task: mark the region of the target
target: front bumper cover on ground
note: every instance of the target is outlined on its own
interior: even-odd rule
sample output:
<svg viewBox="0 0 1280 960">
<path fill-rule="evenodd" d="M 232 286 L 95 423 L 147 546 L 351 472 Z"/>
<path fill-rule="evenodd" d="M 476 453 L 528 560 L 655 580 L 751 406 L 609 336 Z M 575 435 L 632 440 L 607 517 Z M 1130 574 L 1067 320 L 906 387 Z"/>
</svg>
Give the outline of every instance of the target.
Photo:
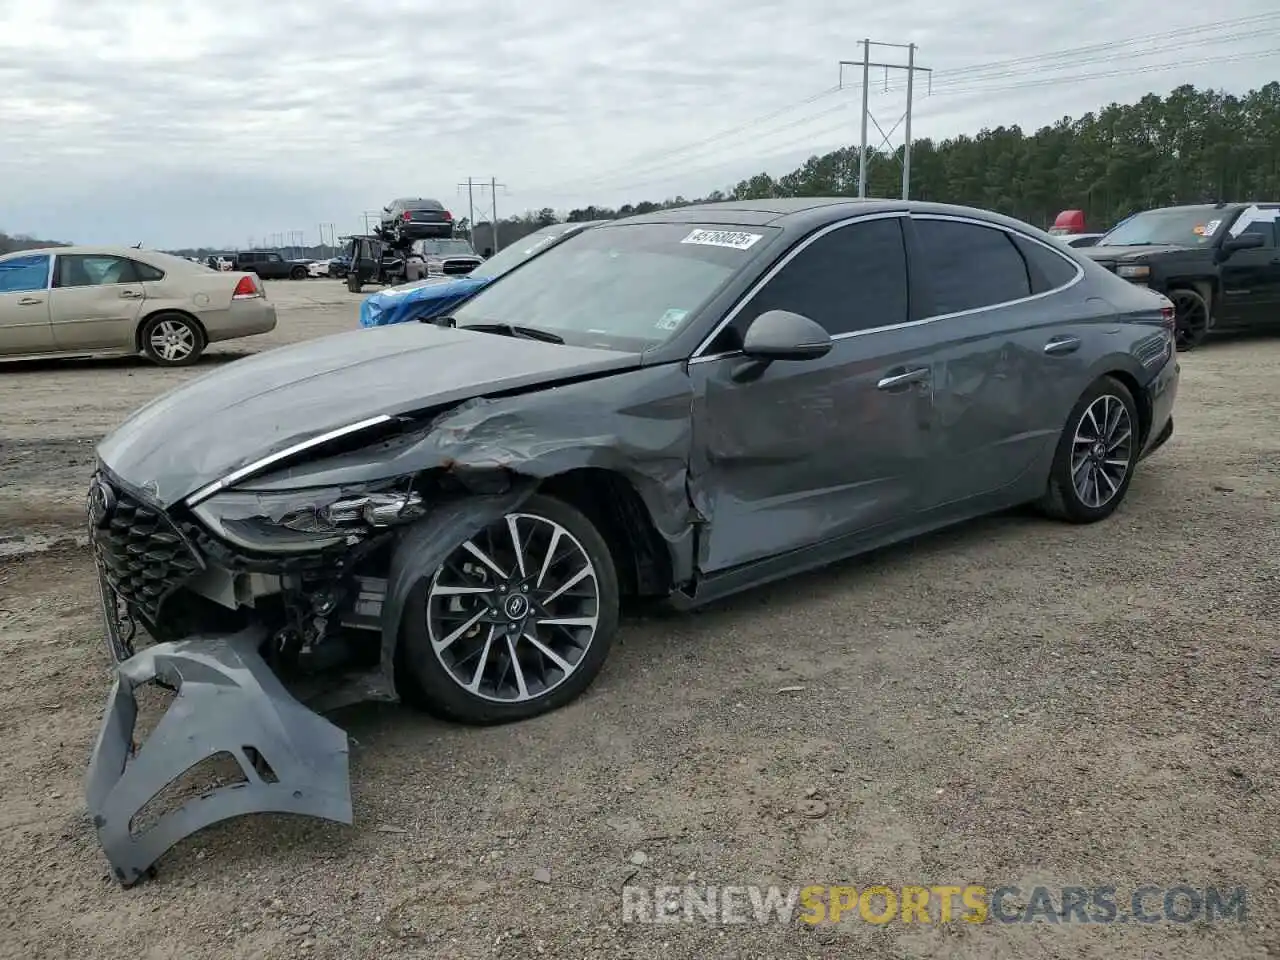
<svg viewBox="0 0 1280 960">
<path fill-rule="evenodd" d="M 301 704 L 288 692 L 258 652 L 266 634 L 258 628 L 230 635 L 202 636 L 148 647 L 119 664 L 86 780 L 86 800 L 102 846 L 116 878 L 127 887 L 146 876 L 156 861 L 173 845 L 210 824 L 244 814 L 274 812 L 302 814 L 350 825 L 352 817 L 348 768 L 348 735 Z M 213 788 L 162 814 L 148 829 L 137 831 L 133 820 L 154 797 L 198 763 L 218 754 L 230 754 L 243 773 L 245 781 Z M 144 744 L 134 744 L 138 707 L 134 692 L 142 685 L 157 681 L 175 690 L 177 695 Z"/>
</svg>

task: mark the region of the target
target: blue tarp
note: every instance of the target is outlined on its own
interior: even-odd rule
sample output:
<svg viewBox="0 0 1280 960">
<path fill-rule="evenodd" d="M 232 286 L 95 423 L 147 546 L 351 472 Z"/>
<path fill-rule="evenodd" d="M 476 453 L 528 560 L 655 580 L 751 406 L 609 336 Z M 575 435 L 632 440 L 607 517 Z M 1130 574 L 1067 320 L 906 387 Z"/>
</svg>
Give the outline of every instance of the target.
<svg viewBox="0 0 1280 960">
<path fill-rule="evenodd" d="M 360 307 L 360 326 L 371 327 L 403 323 L 443 315 L 455 305 L 490 282 L 489 278 L 468 277 L 457 278 L 432 278 L 379 291 L 366 298 Z"/>
<path fill-rule="evenodd" d="M 506 247 L 479 267 L 473 274 L 458 278 L 436 277 L 379 291 L 365 299 L 360 308 L 360 323 L 363 328 L 395 324 L 447 315 L 455 306 L 504 274 L 582 230 L 604 221 L 584 222 L 551 224 Z"/>
<path fill-rule="evenodd" d="M 10 258 L 0 263 L 0 293 L 25 292 L 43 290 L 49 286 L 49 256 L 44 254 L 36 254 Z"/>
</svg>

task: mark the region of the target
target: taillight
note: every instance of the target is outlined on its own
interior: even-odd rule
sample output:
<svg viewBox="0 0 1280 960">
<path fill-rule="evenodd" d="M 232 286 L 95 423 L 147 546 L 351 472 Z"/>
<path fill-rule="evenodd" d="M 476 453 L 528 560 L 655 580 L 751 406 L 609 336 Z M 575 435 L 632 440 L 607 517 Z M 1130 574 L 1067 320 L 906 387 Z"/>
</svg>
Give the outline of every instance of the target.
<svg viewBox="0 0 1280 960">
<path fill-rule="evenodd" d="M 408 222 L 412 220 L 412 216 L 410 211 L 405 211 L 402 215 L 402 221 Z"/>
<path fill-rule="evenodd" d="M 1176 312 L 1172 303 L 1167 301 L 1161 308 L 1161 315 L 1162 325 L 1170 335 L 1172 337 L 1176 332 Z"/>
<path fill-rule="evenodd" d="M 250 274 L 242 277 L 238 282 L 233 294 L 233 299 L 246 299 L 261 296 L 261 292 L 257 285 L 255 276 Z"/>
<path fill-rule="evenodd" d="M 452 221 L 453 217 L 451 212 L 448 211 L 444 211 L 444 221 Z"/>
</svg>

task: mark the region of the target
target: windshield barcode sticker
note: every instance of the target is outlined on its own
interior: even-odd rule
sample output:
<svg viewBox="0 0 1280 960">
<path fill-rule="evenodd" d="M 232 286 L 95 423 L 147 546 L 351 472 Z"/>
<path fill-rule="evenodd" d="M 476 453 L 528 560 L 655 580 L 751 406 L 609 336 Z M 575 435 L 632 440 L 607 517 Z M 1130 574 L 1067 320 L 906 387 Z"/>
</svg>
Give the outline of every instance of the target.
<svg viewBox="0 0 1280 960">
<path fill-rule="evenodd" d="M 763 235 L 743 232 L 716 230 L 695 229 L 680 242 L 687 244 L 695 244 L 716 246 L 744 250 L 749 248 L 761 239 Z"/>
</svg>

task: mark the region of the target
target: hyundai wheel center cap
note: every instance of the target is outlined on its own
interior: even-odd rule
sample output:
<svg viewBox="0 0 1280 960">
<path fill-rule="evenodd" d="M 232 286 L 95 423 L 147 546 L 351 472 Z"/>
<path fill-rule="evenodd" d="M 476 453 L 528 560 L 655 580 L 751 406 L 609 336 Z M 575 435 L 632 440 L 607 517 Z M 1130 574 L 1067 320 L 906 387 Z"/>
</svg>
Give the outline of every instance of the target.
<svg viewBox="0 0 1280 960">
<path fill-rule="evenodd" d="M 524 618 L 529 611 L 529 601 L 522 595 L 516 594 L 508 597 L 504 604 L 504 611 L 508 618 L 513 621 L 518 621 Z"/>
</svg>

